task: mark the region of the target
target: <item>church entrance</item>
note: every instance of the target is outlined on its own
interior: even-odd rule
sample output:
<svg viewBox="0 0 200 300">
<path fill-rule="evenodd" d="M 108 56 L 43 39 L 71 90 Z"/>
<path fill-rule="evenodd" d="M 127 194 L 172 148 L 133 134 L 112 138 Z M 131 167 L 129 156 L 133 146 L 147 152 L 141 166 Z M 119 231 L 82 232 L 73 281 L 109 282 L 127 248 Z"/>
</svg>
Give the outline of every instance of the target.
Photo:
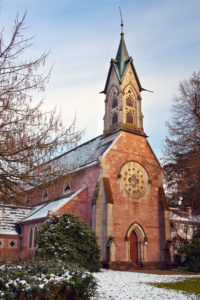
<svg viewBox="0 0 200 300">
<path fill-rule="evenodd" d="M 138 263 L 138 241 L 137 236 L 135 232 L 136 231 L 132 231 L 130 235 L 130 256 L 131 262 L 133 265 L 137 265 Z"/>
<path fill-rule="evenodd" d="M 147 243 L 147 238 L 145 234 L 144 230 L 141 226 L 141 225 L 136 222 L 131 225 L 130 225 L 128 229 L 125 237 L 126 245 L 126 255 L 127 261 L 129 261 L 133 266 L 142 265 L 146 260 L 146 255 L 147 247 L 146 249 Z"/>
</svg>

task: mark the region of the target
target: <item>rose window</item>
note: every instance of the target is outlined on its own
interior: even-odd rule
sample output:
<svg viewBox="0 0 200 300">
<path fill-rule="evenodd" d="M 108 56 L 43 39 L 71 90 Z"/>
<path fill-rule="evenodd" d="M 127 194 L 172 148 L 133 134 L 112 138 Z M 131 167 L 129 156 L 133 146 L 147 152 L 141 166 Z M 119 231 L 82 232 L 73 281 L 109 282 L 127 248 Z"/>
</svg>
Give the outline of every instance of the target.
<svg viewBox="0 0 200 300">
<path fill-rule="evenodd" d="M 125 191 L 127 192 L 132 199 L 138 199 L 142 197 L 145 193 L 147 189 L 148 183 L 148 175 L 146 171 L 139 163 L 131 161 L 131 162 L 126 163 L 121 169 L 120 175 L 121 181 Z"/>
</svg>

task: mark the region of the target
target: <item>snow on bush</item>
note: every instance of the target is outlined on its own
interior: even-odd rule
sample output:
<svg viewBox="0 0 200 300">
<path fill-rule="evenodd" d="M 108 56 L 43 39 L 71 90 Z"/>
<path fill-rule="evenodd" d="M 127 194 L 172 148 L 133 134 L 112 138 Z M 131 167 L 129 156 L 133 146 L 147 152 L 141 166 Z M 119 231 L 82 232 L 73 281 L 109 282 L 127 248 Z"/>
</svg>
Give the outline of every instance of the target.
<svg viewBox="0 0 200 300">
<path fill-rule="evenodd" d="M 0 299 L 6 300 L 21 299 L 34 300 L 32 299 L 44 300 L 48 300 L 60 298 L 61 299 L 76 299 L 85 300 L 90 299 L 90 297 L 94 295 L 96 288 L 96 282 L 91 274 L 75 267 L 68 267 L 61 262 L 49 261 L 31 261 L 33 262 L 24 263 L 20 265 L 10 264 L 9 263 L 5 264 L 0 267 Z"/>
<path fill-rule="evenodd" d="M 97 238 L 94 232 L 88 224 L 77 216 L 70 213 L 66 213 L 61 215 L 54 215 L 50 218 L 43 224 L 41 229 L 37 235 L 38 248 L 36 252 L 36 258 L 42 258 L 53 259 L 57 258 L 69 264 L 75 264 L 88 270 L 92 272 L 100 270 L 100 249 L 97 243 Z"/>
</svg>

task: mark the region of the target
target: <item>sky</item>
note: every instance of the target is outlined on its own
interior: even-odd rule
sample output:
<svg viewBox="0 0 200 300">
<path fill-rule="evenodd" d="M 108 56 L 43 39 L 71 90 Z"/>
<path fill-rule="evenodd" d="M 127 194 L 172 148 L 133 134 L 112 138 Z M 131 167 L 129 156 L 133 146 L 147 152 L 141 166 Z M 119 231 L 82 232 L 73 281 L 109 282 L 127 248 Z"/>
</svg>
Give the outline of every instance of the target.
<svg viewBox="0 0 200 300">
<path fill-rule="evenodd" d="M 80 0 L 0 0 L 0 29 L 4 28 L 5 37 L 9 37 L 17 12 L 21 16 L 27 11 L 24 36 L 34 36 L 34 43 L 29 50 L 28 55 L 33 58 L 37 58 L 42 52 L 50 52 L 46 67 L 46 71 L 53 65 L 50 80 L 45 92 L 44 108 L 49 110 L 55 106 L 61 111 L 64 123 L 68 126 L 76 115 L 76 127 L 85 131 L 80 142 L 84 142 L 103 133 L 104 100 L 105 96 L 101 92 L 104 88 L 110 64 L 110 59 L 115 58 L 120 38 L 120 18 L 118 6 L 121 7 L 124 23 L 125 40 L 129 55 L 133 57 L 133 62 L 143 88 L 154 91 L 152 93 L 142 92 L 142 109 L 144 117 L 144 129 L 151 145 L 159 160 L 162 156 L 162 152 L 167 131 L 166 122 L 170 117 L 170 110 L 173 98 L 177 95 L 179 82 L 190 77 L 194 71 L 200 71 L 200 0 Z"/>
</svg>

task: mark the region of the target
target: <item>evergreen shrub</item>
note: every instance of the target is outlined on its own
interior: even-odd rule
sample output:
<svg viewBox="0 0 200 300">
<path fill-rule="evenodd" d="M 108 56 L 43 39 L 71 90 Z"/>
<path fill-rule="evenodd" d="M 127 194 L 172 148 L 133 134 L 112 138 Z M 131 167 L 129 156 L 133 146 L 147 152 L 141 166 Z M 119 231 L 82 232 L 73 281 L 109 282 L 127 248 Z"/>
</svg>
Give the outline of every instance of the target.
<svg viewBox="0 0 200 300">
<path fill-rule="evenodd" d="M 54 215 L 50 218 L 43 224 L 41 229 L 37 235 L 38 248 L 36 252 L 36 258 L 43 259 L 43 258 L 52 259 L 58 259 L 68 264 L 74 264 L 80 267 L 82 267 L 92 272 L 100 270 L 100 249 L 97 243 L 97 238 L 95 234 L 89 225 L 78 217 L 70 213 L 66 213 L 61 215 Z"/>
<path fill-rule="evenodd" d="M 79 268 L 66 266 L 62 262 L 51 260 L 53 261 L 34 261 L 21 264 L 5 264 L 0 267 L 0 299 L 7 300 L 53 300 L 57 299 L 74 300 L 87 300 L 95 294 L 96 288 L 96 283 L 91 273 L 85 271 Z"/>
<path fill-rule="evenodd" d="M 179 251 L 185 258 L 185 263 L 184 263 L 187 269 L 190 271 L 196 272 L 200 272 L 200 236 L 199 238 L 197 234 L 197 238 L 196 235 L 192 240 L 192 242 L 179 249 Z"/>
</svg>

